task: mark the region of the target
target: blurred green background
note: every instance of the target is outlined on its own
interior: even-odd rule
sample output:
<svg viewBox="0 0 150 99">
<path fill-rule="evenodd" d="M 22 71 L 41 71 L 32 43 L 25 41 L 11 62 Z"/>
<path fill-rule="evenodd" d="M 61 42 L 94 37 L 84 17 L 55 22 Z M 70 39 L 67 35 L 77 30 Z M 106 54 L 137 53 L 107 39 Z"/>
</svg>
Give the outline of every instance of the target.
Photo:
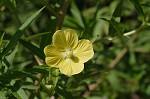
<svg viewBox="0 0 150 99">
<path fill-rule="evenodd" d="M 1 63 L 3 67 L 0 71 L 4 71 L 0 77 L 0 99 L 23 99 L 21 98 L 28 99 L 50 99 L 49 97 L 57 99 L 127 99 L 150 99 L 150 22 L 150 0 L 70 0 L 64 16 L 64 20 L 59 20 L 59 15 L 66 0 L 0 0 L 0 43 L 1 53 L 3 53 L 8 43 L 11 39 L 18 29 L 25 21 L 28 18 L 44 6 L 45 7 L 25 31 L 21 38 L 17 40 L 15 45 L 8 52 L 3 59 L 1 56 Z M 66 29 L 68 28 L 74 29 L 78 34 L 80 39 L 87 39 L 92 40 L 95 53 L 93 58 L 85 64 L 85 68 L 83 72 L 77 75 L 69 77 L 61 74 L 52 80 L 54 88 L 52 87 L 49 89 L 45 88 L 46 81 L 46 77 L 44 77 L 38 87 L 33 84 L 37 73 L 41 73 L 46 76 L 49 68 L 45 66 L 39 67 L 34 55 L 40 56 L 39 53 L 43 53 L 43 48 L 47 45 L 51 43 L 51 38 L 54 32 L 58 29 Z M 34 98 L 31 95 L 38 89 L 34 95 Z M 17 91 L 21 89 L 22 94 Z M 124 35 L 130 33 L 132 34 L 127 36 Z M 13 80 L 16 84 L 11 84 Z M 18 40 L 20 39 L 24 40 L 22 42 Z M 19 88 L 14 91 L 15 88 Z M 40 58 L 44 61 L 41 57 Z"/>
</svg>

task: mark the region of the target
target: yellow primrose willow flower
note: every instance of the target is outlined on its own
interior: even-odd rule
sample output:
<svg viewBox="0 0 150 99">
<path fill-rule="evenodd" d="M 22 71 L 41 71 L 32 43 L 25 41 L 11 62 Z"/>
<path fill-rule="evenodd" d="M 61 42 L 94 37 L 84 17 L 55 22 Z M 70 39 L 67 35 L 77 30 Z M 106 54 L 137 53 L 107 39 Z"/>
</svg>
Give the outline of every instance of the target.
<svg viewBox="0 0 150 99">
<path fill-rule="evenodd" d="M 88 40 L 82 39 L 84 40 L 78 40 L 78 38 L 77 34 L 74 30 L 70 29 L 65 29 L 67 30 L 57 30 L 54 34 L 52 38 L 52 44 L 47 46 L 44 48 L 44 52 L 46 56 L 46 58 L 45 60 L 47 65 L 58 68 L 60 71 L 62 73 L 69 76 L 80 73 L 84 68 L 84 63 L 86 62 L 93 57 L 94 53 L 92 43 Z"/>
</svg>

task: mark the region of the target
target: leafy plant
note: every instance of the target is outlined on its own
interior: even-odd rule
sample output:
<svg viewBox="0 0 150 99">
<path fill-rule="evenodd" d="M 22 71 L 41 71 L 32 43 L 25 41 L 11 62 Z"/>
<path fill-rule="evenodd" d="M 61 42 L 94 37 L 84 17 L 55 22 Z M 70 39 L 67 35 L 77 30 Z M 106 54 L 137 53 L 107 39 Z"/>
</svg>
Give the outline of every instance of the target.
<svg viewBox="0 0 150 99">
<path fill-rule="evenodd" d="M 23 0 L 1 0 L 0 3 L 0 99 L 44 99 L 48 98 L 65 99 L 80 99 L 84 98 L 89 99 L 125 99 L 129 98 L 134 99 L 149 99 L 150 95 L 150 78 L 149 74 L 150 70 L 149 64 L 150 55 L 150 36 L 149 32 L 150 24 L 149 9 L 150 11 L 149 0 L 98 0 Z M 63 74 L 56 68 L 49 66 L 45 63 L 45 59 L 44 48 L 48 45 L 53 44 L 52 39 L 54 33 L 58 30 L 64 30 L 67 29 L 71 29 L 77 32 L 79 39 L 88 39 L 93 43 L 94 55 L 92 59 L 85 63 L 84 69 L 81 73 L 71 76 L 67 76 Z"/>
</svg>

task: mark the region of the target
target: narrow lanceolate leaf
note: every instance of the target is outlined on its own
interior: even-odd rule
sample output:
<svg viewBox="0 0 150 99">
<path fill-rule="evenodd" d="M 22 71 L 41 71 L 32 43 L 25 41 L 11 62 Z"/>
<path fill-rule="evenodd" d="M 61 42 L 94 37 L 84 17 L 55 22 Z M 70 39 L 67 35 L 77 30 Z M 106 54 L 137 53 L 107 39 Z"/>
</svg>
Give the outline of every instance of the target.
<svg viewBox="0 0 150 99">
<path fill-rule="evenodd" d="M 28 49 L 34 54 L 36 55 L 43 60 L 45 59 L 45 56 L 43 50 L 42 50 L 39 48 L 35 46 L 29 42 L 28 42 L 24 40 L 19 40 L 19 41 L 22 45 Z"/>
<path fill-rule="evenodd" d="M 44 66 L 46 65 L 40 65 L 42 66 L 34 67 L 29 69 L 23 70 L 26 72 L 30 72 L 32 76 L 33 75 L 40 73 L 46 75 L 50 74 L 49 73 L 49 71 L 48 71 L 50 67 L 49 66 L 45 67 Z"/>
<path fill-rule="evenodd" d="M 12 50 L 14 51 L 10 51 L 12 52 L 8 54 L 4 59 L 6 59 L 7 63 L 8 61 L 9 66 L 12 65 L 14 59 L 16 54 L 18 51 L 18 45 L 16 45 L 14 49 Z M 7 64 L 7 66 L 8 66 L 8 65 Z"/>
<path fill-rule="evenodd" d="M 39 80 L 39 78 L 38 78 L 34 75 L 32 74 L 34 73 L 30 73 L 25 71 L 14 71 L 6 73 L 6 75 L 5 75 L 0 78 L 0 80 L 5 81 L 14 79 L 18 79 L 28 77 L 34 80 Z M 7 79 L 6 80 L 6 78 L 7 78 Z"/>
<path fill-rule="evenodd" d="M 145 21 L 145 17 L 144 12 L 138 0 L 130 0 L 134 5 L 136 9 L 136 10 L 143 21 Z"/>
<path fill-rule="evenodd" d="M 56 24 L 57 26 L 56 22 L 57 24 L 57 18 L 53 16 L 51 16 L 50 21 L 47 26 L 46 29 L 46 30 L 50 32 L 49 34 L 43 35 L 40 43 L 40 49 L 45 49 L 43 48 L 48 45 L 52 42 L 52 38 L 51 40 L 53 34 L 56 30 Z"/>
<path fill-rule="evenodd" d="M 0 33 L 0 48 L 1 50 L 1 47 L 3 39 L 5 33 Z M 1 52 L 2 51 L 0 51 L 0 52 Z"/>
<path fill-rule="evenodd" d="M 25 24 L 22 24 L 22 25 L 16 32 L 10 40 L 10 41 L 6 47 L 3 51 L 1 57 L 5 56 L 10 50 L 12 48 L 15 46 L 16 46 L 16 44 L 21 37 L 22 35 L 32 22 L 40 13 L 44 8 L 45 7 L 42 8 L 36 12 L 23 23 Z"/>
<path fill-rule="evenodd" d="M 58 95 L 64 99 L 73 99 L 72 94 L 59 86 L 56 86 L 56 93 L 58 93 Z"/>
<path fill-rule="evenodd" d="M 122 15 L 123 6 L 122 8 L 123 2 L 122 0 L 118 3 L 118 4 L 114 12 L 113 13 L 113 17 L 116 17 L 114 18 L 119 17 Z"/>
<path fill-rule="evenodd" d="M 84 26 L 83 20 L 81 19 L 83 19 L 80 11 L 76 5 L 74 1 L 72 1 L 71 6 L 71 12 L 73 16 L 77 19 L 79 25 L 83 28 Z"/>
<path fill-rule="evenodd" d="M 121 36 L 122 34 L 119 33 L 123 33 L 123 28 L 119 23 L 114 21 L 115 20 L 108 20 L 104 18 L 100 18 L 103 20 L 109 22 L 109 24 L 112 26 L 109 28 L 113 28 L 108 31 L 112 30 L 113 32 L 112 33 L 117 33 L 117 36 Z M 110 33 L 110 36 L 116 36 L 113 34 L 111 35 Z M 115 31 L 116 32 L 114 32 L 114 31 Z"/>
<path fill-rule="evenodd" d="M 115 27 L 113 25 L 115 24 L 112 24 L 116 22 L 116 18 L 121 17 L 123 6 L 122 8 L 123 1 L 121 0 L 118 4 L 112 16 L 110 25 L 109 26 L 109 35 L 112 36 L 112 37 L 117 35 L 117 31 L 119 30 L 115 29 Z M 120 36 L 120 33 L 119 34 Z"/>
<path fill-rule="evenodd" d="M 22 86 L 17 82 L 18 81 L 12 80 L 10 83 L 12 87 L 12 94 L 18 99 L 28 99 L 28 97 L 24 90 L 20 87 Z"/>
<path fill-rule="evenodd" d="M 29 40 L 30 40 L 41 37 L 41 36 L 49 34 L 51 32 L 43 32 L 45 33 L 40 33 L 30 36 L 24 39 L 28 41 Z"/>
</svg>

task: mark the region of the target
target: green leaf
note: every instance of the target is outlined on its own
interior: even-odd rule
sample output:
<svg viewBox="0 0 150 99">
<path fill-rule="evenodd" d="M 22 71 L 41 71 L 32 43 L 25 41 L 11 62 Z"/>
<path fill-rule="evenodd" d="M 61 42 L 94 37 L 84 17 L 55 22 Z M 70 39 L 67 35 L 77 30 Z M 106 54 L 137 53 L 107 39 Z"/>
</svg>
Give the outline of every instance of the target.
<svg viewBox="0 0 150 99">
<path fill-rule="evenodd" d="M 32 68 L 24 70 L 26 72 L 28 72 L 32 74 L 36 74 L 40 73 L 46 75 L 50 74 L 49 73 L 48 69 L 51 67 L 44 65 L 39 65 L 41 66 L 36 66 L 35 68 L 35 66 Z M 46 66 L 46 67 L 45 68 L 45 66 Z"/>
<path fill-rule="evenodd" d="M 14 59 L 16 54 L 18 51 L 18 44 L 13 51 L 5 57 L 5 58 L 10 65 L 12 65 Z"/>
<path fill-rule="evenodd" d="M 101 1 L 98 1 L 96 6 L 96 10 L 93 16 L 92 21 L 95 21 L 93 23 L 97 22 L 96 21 L 97 16 L 99 16 L 99 14 L 98 13 L 101 5 Z M 94 23 L 93 25 L 95 25 Z"/>
<path fill-rule="evenodd" d="M 18 99 L 28 99 L 28 97 L 23 89 L 22 89 L 20 84 L 18 84 L 20 83 L 14 80 L 13 79 L 10 83 L 10 85 L 11 85 L 13 89 L 11 90 L 13 91 L 12 94 Z"/>
<path fill-rule="evenodd" d="M 29 42 L 28 42 L 24 40 L 19 40 L 20 43 L 25 47 L 30 50 L 33 54 L 37 55 L 40 59 L 45 60 L 45 56 L 43 50 L 40 49 Z"/>
<path fill-rule="evenodd" d="M 40 87 L 39 86 L 35 86 L 32 84 L 28 85 L 22 85 L 21 88 L 23 89 L 32 90 L 36 90 Z"/>
<path fill-rule="evenodd" d="M 143 10 L 138 0 L 130 0 L 130 3 L 131 1 L 134 5 L 136 9 L 136 10 L 144 23 L 145 21 L 145 15 Z"/>
<path fill-rule="evenodd" d="M 57 21 L 56 17 L 52 16 L 51 17 L 49 24 L 47 26 L 46 30 L 50 32 L 49 34 L 45 35 L 43 35 L 40 43 L 40 49 L 45 49 L 43 48 L 49 44 L 51 44 L 52 40 L 52 36 L 53 34 L 56 30 L 56 25 Z"/>
<path fill-rule="evenodd" d="M 51 68 L 51 76 L 50 76 L 53 83 L 53 86 L 56 86 L 57 83 L 59 78 L 59 69 L 53 68 Z"/>
<path fill-rule="evenodd" d="M 83 27 L 81 27 L 77 21 L 78 20 L 68 15 L 66 15 L 65 18 L 65 20 L 63 24 L 64 27 L 69 28 L 67 27 L 74 29 L 79 28 L 77 29 L 82 29 L 83 31 Z"/>
<path fill-rule="evenodd" d="M 40 37 L 44 35 L 50 34 L 50 32 L 43 32 L 45 33 L 40 33 L 30 36 L 24 39 L 28 41 L 29 40 L 30 40 Z"/>
<path fill-rule="evenodd" d="M 4 91 L 3 91 L 0 91 L 0 99 L 7 99 L 6 95 L 8 93 Z"/>
<path fill-rule="evenodd" d="M 22 35 L 32 22 L 40 13 L 45 7 L 42 8 L 36 12 L 23 23 L 25 24 L 22 24 L 22 25 L 16 32 L 10 40 L 10 41 L 6 47 L 2 52 L 2 53 L 1 57 L 5 56 L 10 50 L 12 47 L 13 49 L 14 45 L 15 47 L 18 41 L 21 37 Z"/>
<path fill-rule="evenodd" d="M 113 18 L 121 17 L 123 8 L 122 5 L 123 7 L 123 0 L 121 0 L 118 4 L 114 12 L 113 13 Z"/>
<path fill-rule="evenodd" d="M 57 86 L 56 89 L 56 91 L 60 96 L 61 97 L 65 99 L 74 99 L 71 94 L 71 93 L 67 91 L 59 86 Z"/>
<path fill-rule="evenodd" d="M 109 26 L 109 33 L 108 34 L 113 37 L 116 36 L 116 35 L 121 33 L 123 31 L 121 31 L 116 23 L 116 19 L 119 17 L 121 17 L 123 6 L 122 8 L 123 1 L 121 0 L 118 4 L 112 16 Z M 118 32 L 118 33 L 117 34 L 117 32 Z"/>
<path fill-rule="evenodd" d="M 146 89 L 146 92 L 149 96 L 150 94 L 150 84 L 149 84 Z"/>
<path fill-rule="evenodd" d="M 80 11 L 77 7 L 74 1 L 72 1 L 71 6 L 71 12 L 73 16 L 77 19 L 78 23 L 82 28 L 85 27 L 82 19 L 83 19 Z"/>
<path fill-rule="evenodd" d="M 109 27 L 109 30 L 110 32 L 109 33 L 111 34 L 109 36 L 117 36 L 118 35 L 120 36 L 123 35 L 121 33 L 123 33 L 123 27 L 119 23 L 112 20 L 108 20 L 104 18 L 101 18 L 102 20 L 109 22 L 110 25 L 111 25 L 111 27 Z M 117 33 L 116 35 L 115 33 Z M 114 35 L 115 34 L 115 35 Z"/>
<path fill-rule="evenodd" d="M 96 6 L 96 10 L 93 16 L 91 21 L 93 21 L 89 24 L 91 24 L 91 27 L 93 31 L 94 36 L 95 36 L 99 35 L 99 31 L 100 29 L 103 25 L 103 23 L 99 21 L 102 21 L 100 20 L 96 21 L 98 20 L 96 20 L 98 15 L 99 18 L 100 14 L 98 13 L 101 5 L 101 3 L 102 2 L 98 1 Z M 101 11 L 102 11 L 102 10 L 101 9 Z M 103 11 L 104 11 L 104 10 L 103 9 Z"/>
<path fill-rule="evenodd" d="M 4 33 L 0 33 L 0 49 L 1 50 L 2 44 L 3 38 L 5 33 L 3 32 Z M 0 51 L 0 53 L 2 52 Z"/>
<path fill-rule="evenodd" d="M 3 77 L 0 79 L 5 80 L 2 78 L 6 78 L 7 76 L 7 79 L 16 79 L 25 77 L 29 77 L 35 80 L 40 80 L 32 74 L 28 72 L 24 71 L 12 71 L 14 72 L 10 72 L 6 74 L 7 75 Z"/>
</svg>

